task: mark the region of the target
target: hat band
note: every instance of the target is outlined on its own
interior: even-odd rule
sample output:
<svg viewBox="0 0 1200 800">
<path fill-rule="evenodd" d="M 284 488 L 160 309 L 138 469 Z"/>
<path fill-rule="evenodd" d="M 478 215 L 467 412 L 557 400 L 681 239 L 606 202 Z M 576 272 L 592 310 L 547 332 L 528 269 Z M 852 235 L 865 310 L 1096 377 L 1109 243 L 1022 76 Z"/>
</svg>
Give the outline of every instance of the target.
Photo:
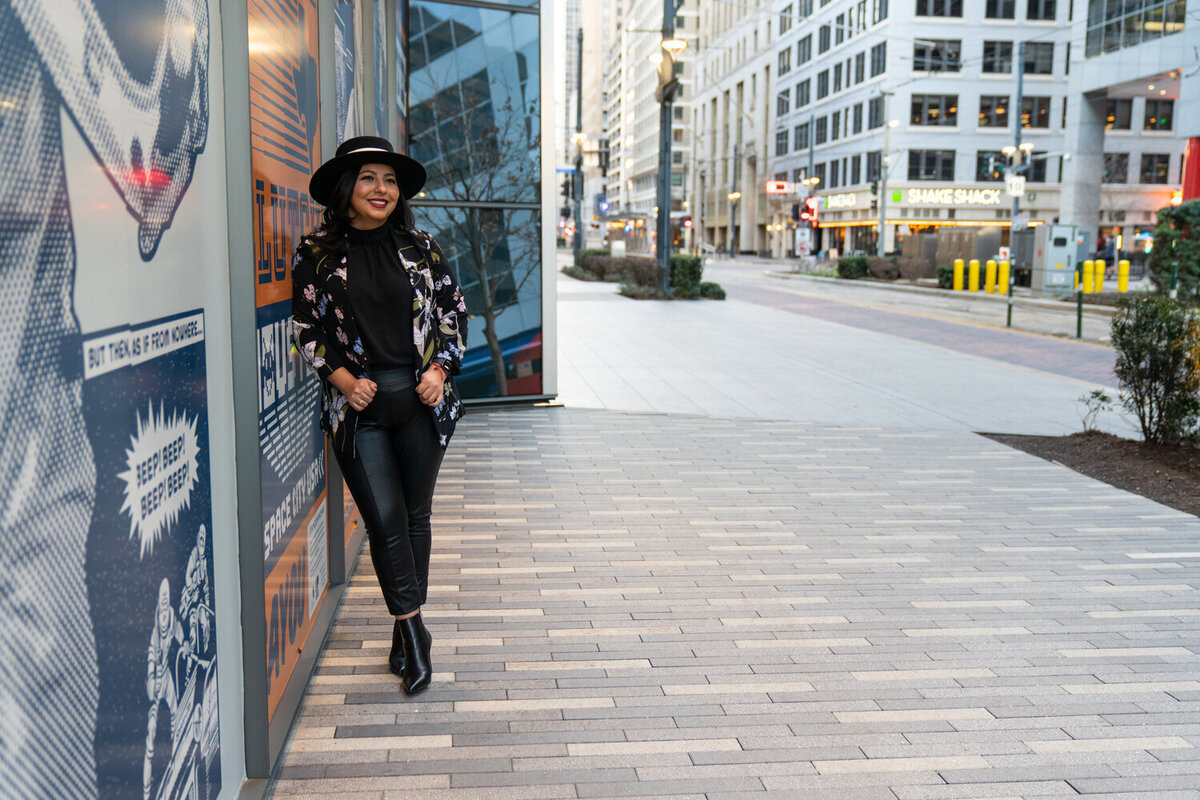
<svg viewBox="0 0 1200 800">
<path fill-rule="evenodd" d="M 394 154 L 393 152 L 382 148 L 368 147 L 363 147 L 345 153 L 344 155 L 348 155 L 365 152 L 379 152 L 383 153 Z"/>
</svg>

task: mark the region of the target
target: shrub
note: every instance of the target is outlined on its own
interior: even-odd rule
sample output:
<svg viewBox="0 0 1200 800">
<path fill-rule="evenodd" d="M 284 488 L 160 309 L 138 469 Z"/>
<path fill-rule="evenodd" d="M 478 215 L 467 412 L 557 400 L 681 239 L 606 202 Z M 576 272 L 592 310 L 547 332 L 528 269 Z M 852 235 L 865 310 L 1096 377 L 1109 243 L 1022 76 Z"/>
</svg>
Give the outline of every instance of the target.
<svg viewBox="0 0 1200 800">
<path fill-rule="evenodd" d="M 699 292 L 702 298 L 717 300 L 722 300 L 726 299 L 726 293 L 720 285 L 714 282 L 702 282 L 699 286 Z"/>
<path fill-rule="evenodd" d="M 856 279 L 864 277 L 867 273 L 867 258 L 864 256 L 844 256 L 837 261 L 836 268 L 838 277 L 845 279 Z"/>
<path fill-rule="evenodd" d="M 897 261 L 898 275 L 906 280 L 915 282 L 919 279 L 936 277 L 936 272 L 933 264 L 929 259 L 918 256 L 901 256 Z"/>
<path fill-rule="evenodd" d="M 585 267 L 577 266 L 573 264 L 563 268 L 562 272 L 572 278 L 583 281 L 595 281 L 599 280 L 593 272 Z"/>
<path fill-rule="evenodd" d="M 1155 443 L 1175 443 L 1193 436 L 1200 416 L 1200 322 L 1192 310 L 1164 295 L 1120 299 L 1112 323 L 1112 341 L 1117 354 L 1114 370 L 1122 393 L 1122 405 L 1138 418 L 1145 441 Z"/>
<path fill-rule="evenodd" d="M 622 283 L 629 283 L 641 286 L 657 289 L 658 285 L 658 268 L 654 259 L 642 257 L 628 257 L 624 261 L 624 267 L 619 278 Z"/>
<path fill-rule="evenodd" d="M 939 289 L 953 289 L 953 278 L 954 270 L 952 265 L 941 264 L 936 267 L 936 275 Z"/>
<path fill-rule="evenodd" d="M 887 257 L 875 256 L 871 256 L 866 259 L 866 265 L 867 273 L 873 278 L 884 280 L 894 280 L 900 276 L 900 272 L 897 268 L 896 263 L 893 259 Z"/>
<path fill-rule="evenodd" d="M 1191 200 L 1176 206 L 1168 206 L 1158 212 L 1157 224 L 1153 234 L 1154 247 L 1147 264 L 1150 277 L 1161 292 L 1169 288 L 1170 274 L 1173 262 L 1178 262 L 1179 274 L 1178 297 L 1191 305 L 1200 305 L 1200 200 Z"/>
<path fill-rule="evenodd" d="M 703 267 L 700 257 L 691 255 L 673 254 L 670 258 L 670 285 L 678 296 L 698 296 Z"/>
</svg>

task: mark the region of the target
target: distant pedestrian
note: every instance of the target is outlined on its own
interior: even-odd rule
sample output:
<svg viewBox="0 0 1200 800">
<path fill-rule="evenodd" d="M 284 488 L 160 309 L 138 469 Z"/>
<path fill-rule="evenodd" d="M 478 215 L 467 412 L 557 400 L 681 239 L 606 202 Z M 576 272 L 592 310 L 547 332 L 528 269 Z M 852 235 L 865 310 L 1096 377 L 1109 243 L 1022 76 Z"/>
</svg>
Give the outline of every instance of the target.
<svg viewBox="0 0 1200 800">
<path fill-rule="evenodd" d="M 358 137 L 346 141 L 311 177 L 310 196 L 325 206 L 321 228 L 302 240 L 293 265 L 293 318 L 299 351 L 321 379 L 323 402 L 321 421 L 351 493 L 365 520 L 372 560 L 389 613 L 395 617 L 389 665 L 410 695 L 426 689 L 431 681 L 430 634 L 419 614 L 427 596 L 431 541 L 430 517 L 433 493 L 444 450 L 463 411 L 453 377 L 460 371 L 468 321 L 462 294 L 440 245 L 427 233 L 416 229 L 408 201 L 425 184 L 426 172 L 416 160 L 394 152 L 389 142 L 377 137 Z"/>
</svg>

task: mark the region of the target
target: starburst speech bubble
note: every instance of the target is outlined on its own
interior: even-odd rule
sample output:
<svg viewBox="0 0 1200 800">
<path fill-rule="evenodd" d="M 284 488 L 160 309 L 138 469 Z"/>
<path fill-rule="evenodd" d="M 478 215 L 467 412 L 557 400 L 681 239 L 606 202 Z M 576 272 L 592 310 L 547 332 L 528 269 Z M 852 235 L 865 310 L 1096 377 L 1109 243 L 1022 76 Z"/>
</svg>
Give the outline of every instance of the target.
<svg viewBox="0 0 1200 800">
<path fill-rule="evenodd" d="M 140 537 L 140 557 L 145 558 L 182 512 L 190 506 L 191 494 L 198 480 L 198 444 L 196 432 L 197 418 L 173 410 L 168 420 L 161 405 L 156 413 L 151 400 L 146 418 L 137 415 L 137 433 L 131 437 L 131 446 L 126 451 L 127 470 L 118 475 L 125 483 L 125 496 L 121 511 L 130 514 L 130 538 Z"/>
</svg>

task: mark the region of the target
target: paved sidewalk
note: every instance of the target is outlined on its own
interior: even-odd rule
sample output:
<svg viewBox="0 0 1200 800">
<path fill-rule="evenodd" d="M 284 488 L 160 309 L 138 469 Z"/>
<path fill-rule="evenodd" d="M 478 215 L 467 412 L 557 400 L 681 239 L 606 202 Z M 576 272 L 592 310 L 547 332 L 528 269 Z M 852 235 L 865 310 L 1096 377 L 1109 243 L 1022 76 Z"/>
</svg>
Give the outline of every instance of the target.
<svg viewBox="0 0 1200 800">
<path fill-rule="evenodd" d="M 273 790 L 276 800 L 328 798 L 783 798 L 881 800 L 1078 797 L 1195 800 L 1200 797 L 1200 521 L 961 430 L 925 430 L 543 408 L 470 414 L 447 455 L 436 501 L 431 599 L 424 612 L 434 637 L 435 682 L 427 693 L 408 699 L 385 666 L 391 626 L 366 559 L 361 560 Z"/>
</svg>

